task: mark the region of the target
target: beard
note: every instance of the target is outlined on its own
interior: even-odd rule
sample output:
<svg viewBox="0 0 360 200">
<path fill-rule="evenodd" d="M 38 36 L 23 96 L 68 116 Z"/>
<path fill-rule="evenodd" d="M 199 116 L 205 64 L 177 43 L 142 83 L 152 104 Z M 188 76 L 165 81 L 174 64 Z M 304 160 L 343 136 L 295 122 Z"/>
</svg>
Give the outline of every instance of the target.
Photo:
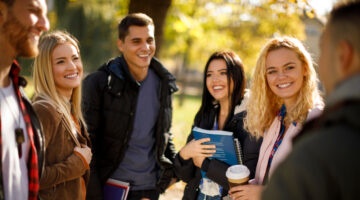
<svg viewBox="0 0 360 200">
<path fill-rule="evenodd" d="M 33 39 L 33 37 L 31 37 L 31 31 L 32 27 L 30 26 L 28 27 L 21 23 L 12 12 L 9 12 L 7 21 L 3 24 L 3 27 L 4 33 L 9 40 L 9 42 L 14 49 L 16 54 L 15 56 L 17 56 L 29 58 L 34 57 L 38 55 L 38 39 Z"/>
</svg>

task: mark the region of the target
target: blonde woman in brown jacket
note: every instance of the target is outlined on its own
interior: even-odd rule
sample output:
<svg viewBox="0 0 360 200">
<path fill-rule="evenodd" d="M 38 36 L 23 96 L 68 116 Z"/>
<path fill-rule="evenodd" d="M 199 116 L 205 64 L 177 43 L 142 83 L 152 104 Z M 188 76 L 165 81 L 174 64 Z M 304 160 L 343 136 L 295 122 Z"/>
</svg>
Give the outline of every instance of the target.
<svg viewBox="0 0 360 200">
<path fill-rule="evenodd" d="M 56 31 L 47 34 L 40 39 L 39 48 L 39 55 L 34 62 L 34 70 L 33 74 L 35 90 L 35 94 L 33 106 L 42 124 L 45 137 L 45 146 L 46 150 L 45 163 L 45 167 L 40 179 L 40 199 L 62 199 L 81 200 L 86 198 L 86 185 L 89 178 L 89 164 L 92 156 L 90 146 L 90 142 L 84 121 L 81 112 L 80 104 L 81 100 L 81 81 L 83 73 L 83 68 L 80 56 L 77 40 L 67 32 Z"/>
</svg>

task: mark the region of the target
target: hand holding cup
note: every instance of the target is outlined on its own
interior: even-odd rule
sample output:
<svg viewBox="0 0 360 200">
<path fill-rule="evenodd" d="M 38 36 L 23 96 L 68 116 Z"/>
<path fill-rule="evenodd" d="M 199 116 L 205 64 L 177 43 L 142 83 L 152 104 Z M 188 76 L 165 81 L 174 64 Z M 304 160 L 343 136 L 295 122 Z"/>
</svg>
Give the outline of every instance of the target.
<svg viewBox="0 0 360 200">
<path fill-rule="evenodd" d="M 248 168 L 244 165 L 233 165 L 228 168 L 226 172 L 226 176 L 228 180 L 229 184 L 230 189 L 231 188 L 235 186 L 248 184 L 250 172 Z"/>
</svg>

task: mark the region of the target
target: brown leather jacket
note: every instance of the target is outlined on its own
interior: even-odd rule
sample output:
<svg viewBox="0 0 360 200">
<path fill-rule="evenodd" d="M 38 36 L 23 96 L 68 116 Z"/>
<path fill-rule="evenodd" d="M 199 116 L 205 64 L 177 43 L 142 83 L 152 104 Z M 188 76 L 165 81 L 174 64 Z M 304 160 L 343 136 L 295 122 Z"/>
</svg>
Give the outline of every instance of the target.
<svg viewBox="0 0 360 200">
<path fill-rule="evenodd" d="M 81 192 L 84 185 L 83 186 L 82 177 L 85 182 L 85 186 L 87 184 L 89 177 L 89 165 L 83 162 L 83 160 L 73 152 L 76 145 L 70 134 L 72 134 L 64 127 L 63 115 L 52 105 L 44 99 L 37 97 L 33 103 L 33 107 L 43 127 L 43 131 L 45 138 L 45 166 L 40 181 L 40 190 L 39 195 L 41 199 L 61 200 L 66 199 L 76 200 L 85 199 Z M 82 127 L 81 130 L 82 134 L 78 136 L 79 142 L 90 146 L 90 142 L 87 131 Z"/>
</svg>

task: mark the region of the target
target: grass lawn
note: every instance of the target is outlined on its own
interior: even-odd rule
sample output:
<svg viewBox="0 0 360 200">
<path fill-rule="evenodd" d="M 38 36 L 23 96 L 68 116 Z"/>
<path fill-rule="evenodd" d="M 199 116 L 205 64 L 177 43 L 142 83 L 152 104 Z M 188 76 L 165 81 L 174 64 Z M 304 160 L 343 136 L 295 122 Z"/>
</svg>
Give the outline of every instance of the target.
<svg viewBox="0 0 360 200">
<path fill-rule="evenodd" d="M 199 108 L 201 103 L 201 97 L 189 96 L 185 96 L 182 106 L 179 106 L 179 97 L 175 94 L 173 101 L 173 116 L 171 132 L 172 132 L 174 137 L 173 139 L 175 147 L 178 152 L 185 144 L 188 136 L 191 130 L 191 126 L 192 126 L 195 115 Z M 181 200 L 183 195 L 183 191 L 185 186 L 185 182 L 179 181 L 166 190 L 165 194 L 160 195 L 159 200 Z"/>
<path fill-rule="evenodd" d="M 186 140 L 191 130 L 191 126 L 192 126 L 195 115 L 198 110 L 200 106 L 201 101 L 201 97 L 190 96 L 186 96 L 184 99 L 182 106 L 179 105 L 179 97 L 175 95 L 173 101 L 173 115 L 171 132 L 173 133 L 175 146 L 177 150 L 181 149 L 181 148 L 186 142 Z"/>
</svg>

